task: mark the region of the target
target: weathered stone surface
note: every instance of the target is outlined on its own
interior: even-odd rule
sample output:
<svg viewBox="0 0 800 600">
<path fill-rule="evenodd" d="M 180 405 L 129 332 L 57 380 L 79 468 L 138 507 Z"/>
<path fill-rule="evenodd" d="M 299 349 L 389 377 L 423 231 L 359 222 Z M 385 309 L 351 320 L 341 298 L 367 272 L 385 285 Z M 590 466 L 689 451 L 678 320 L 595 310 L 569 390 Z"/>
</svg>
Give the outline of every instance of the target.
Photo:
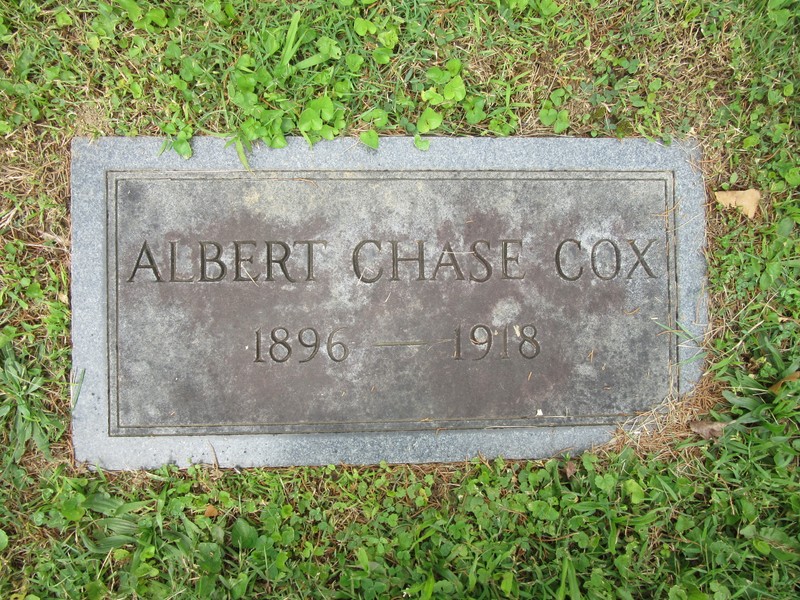
<svg viewBox="0 0 800 600">
<path fill-rule="evenodd" d="M 689 162 L 697 157 L 689 144 L 666 147 L 641 141 L 554 139 L 433 139 L 429 153 L 418 152 L 407 138 L 384 139 L 377 153 L 345 139 L 309 148 L 299 139 L 282 151 L 258 150 L 247 172 L 220 140 L 196 139 L 191 161 L 158 154 L 160 139 L 106 139 L 73 143 L 73 313 L 74 365 L 82 379 L 73 419 L 76 458 L 111 469 L 216 461 L 226 466 L 462 460 L 475 454 L 531 457 L 584 448 L 607 439 L 615 424 L 688 390 L 699 373 L 696 344 L 671 333 L 678 327 L 700 337 L 704 326 L 703 182 Z"/>
</svg>

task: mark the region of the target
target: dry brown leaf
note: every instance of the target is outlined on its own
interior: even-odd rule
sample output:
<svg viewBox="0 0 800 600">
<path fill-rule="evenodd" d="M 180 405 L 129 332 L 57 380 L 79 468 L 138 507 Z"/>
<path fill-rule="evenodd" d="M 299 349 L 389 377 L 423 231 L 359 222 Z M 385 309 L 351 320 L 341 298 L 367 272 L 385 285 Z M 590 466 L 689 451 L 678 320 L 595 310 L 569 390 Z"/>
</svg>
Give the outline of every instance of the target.
<svg viewBox="0 0 800 600">
<path fill-rule="evenodd" d="M 800 371 L 796 371 L 778 381 L 769 388 L 769 391 L 773 393 L 773 394 L 777 394 L 784 383 L 800 380 Z"/>
<path fill-rule="evenodd" d="M 715 191 L 716 200 L 725 207 L 738 207 L 747 217 L 752 219 L 756 214 L 761 196 L 760 191 L 753 189 L 741 191 Z"/>
<path fill-rule="evenodd" d="M 569 479 L 573 477 L 577 470 L 577 467 L 573 460 L 568 460 L 565 464 L 564 471 L 566 478 Z"/>
<path fill-rule="evenodd" d="M 204 514 L 206 517 L 211 518 L 217 517 L 219 515 L 219 511 L 214 505 L 210 504 L 208 504 L 205 509 Z"/>
<path fill-rule="evenodd" d="M 724 428 L 729 424 L 725 422 L 709 421 L 697 421 L 689 423 L 689 428 L 695 433 L 699 435 L 704 439 L 708 440 L 718 438 L 721 436 Z"/>
</svg>

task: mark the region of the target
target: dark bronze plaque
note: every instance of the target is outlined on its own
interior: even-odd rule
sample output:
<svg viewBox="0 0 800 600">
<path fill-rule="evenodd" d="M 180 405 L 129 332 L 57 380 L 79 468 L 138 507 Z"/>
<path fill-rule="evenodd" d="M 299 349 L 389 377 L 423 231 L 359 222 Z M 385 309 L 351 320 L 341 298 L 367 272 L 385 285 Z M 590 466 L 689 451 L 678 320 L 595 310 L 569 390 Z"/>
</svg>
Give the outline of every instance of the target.
<svg viewBox="0 0 800 600">
<path fill-rule="evenodd" d="M 674 242 L 671 235 L 671 173 L 534 173 L 519 171 L 362 173 L 341 171 L 208 173 L 202 172 L 108 172 L 109 403 L 111 435 L 335 432 L 611 423 L 657 404 L 673 389 L 675 303 Z"/>
</svg>

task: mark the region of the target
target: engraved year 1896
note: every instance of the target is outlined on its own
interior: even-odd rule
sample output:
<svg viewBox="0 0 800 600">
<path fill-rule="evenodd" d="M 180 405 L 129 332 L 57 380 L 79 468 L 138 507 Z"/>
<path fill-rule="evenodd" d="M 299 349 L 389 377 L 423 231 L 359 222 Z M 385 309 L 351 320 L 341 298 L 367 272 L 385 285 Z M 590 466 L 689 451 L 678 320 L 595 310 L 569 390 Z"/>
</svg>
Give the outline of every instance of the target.
<svg viewBox="0 0 800 600">
<path fill-rule="evenodd" d="M 284 363 L 292 357 L 293 351 L 294 339 L 287 328 L 280 326 L 272 329 L 269 334 L 269 338 L 265 341 L 261 328 L 255 330 L 255 363 L 265 363 L 267 358 L 277 363 Z M 323 336 L 314 327 L 304 327 L 299 330 L 296 337 L 299 345 L 308 350 L 306 356 L 298 361 L 306 364 L 316 357 L 321 347 Z M 327 355 L 335 362 L 343 362 L 349 355 L 350 351 L 343 341 L 333 341 L 336 334 L 345 328 L 336 328 L 327 337 L 325 348 Z"/>
</svg>

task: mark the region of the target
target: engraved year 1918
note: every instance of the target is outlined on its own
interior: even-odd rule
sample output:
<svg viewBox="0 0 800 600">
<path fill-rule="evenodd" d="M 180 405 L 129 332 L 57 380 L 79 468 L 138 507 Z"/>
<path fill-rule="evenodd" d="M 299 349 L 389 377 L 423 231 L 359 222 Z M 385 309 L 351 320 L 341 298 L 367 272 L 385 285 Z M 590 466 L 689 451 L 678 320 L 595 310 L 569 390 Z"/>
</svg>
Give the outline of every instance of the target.
<svg viewBox="0 0 800 600">
<path fill-rule="evenodd" d="M 470 357 L 474 360 L 482 360 L 490 354 L 495 336 L 500 336 L 500 346 L 499 359 L 510 359 L 509 350 L 509 332 L 512 328 L 517 339 L 514 343 L 520 356 L 525 359 L 532 359 L 539 355 L 541 349 L 540 342 L 536 339 L 537 329 L 533 324 L 515 325 L 506 324 L 502 330 L 493 331 L 489 325 L 478 323 L 470 329 L 468 339 L 469 343 L 482 351 L 478 356 Z M 453 359 L 458 360 L 463 360 L 462 351 L 462 327 L 459 323 L 455 330 Z"/>
</svg>

